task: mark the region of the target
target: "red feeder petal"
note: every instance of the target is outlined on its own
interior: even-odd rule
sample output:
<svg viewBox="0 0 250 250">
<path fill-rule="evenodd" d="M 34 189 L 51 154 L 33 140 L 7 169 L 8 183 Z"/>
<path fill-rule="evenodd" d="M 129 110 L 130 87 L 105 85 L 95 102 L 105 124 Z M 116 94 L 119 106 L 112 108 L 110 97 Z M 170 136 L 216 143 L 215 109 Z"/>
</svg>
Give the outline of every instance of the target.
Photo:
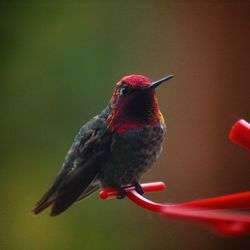
<svg viewBox="0 0 250 250">
<path fill-rule="evenodd" d="M 250 150 L 250 124 L 244 120 L 242 119 L 241 119 L 235 123 L 232 128 L 229 134 L 229 137 L 233 142 L 238 144 Z"/>
</svg>

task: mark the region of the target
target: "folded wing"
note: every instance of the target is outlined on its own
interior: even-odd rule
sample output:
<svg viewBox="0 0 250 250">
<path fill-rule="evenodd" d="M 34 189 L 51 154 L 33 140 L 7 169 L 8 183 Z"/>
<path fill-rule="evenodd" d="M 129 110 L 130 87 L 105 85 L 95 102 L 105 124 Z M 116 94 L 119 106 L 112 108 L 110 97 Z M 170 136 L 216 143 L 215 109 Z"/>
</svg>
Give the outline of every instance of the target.
<svg viewBox="0 0 250 250">
<path fill-rule="evenodd" d="M 106 124 L 103 119 L 96 117 L 88 123 L 81 129 L 72 146 L 66 158 L 61 171 L 53 184 L 36 205 L 33 211 L 34 214 L 38 214 L 51 205 L 52 207 L 50 216 L 54 216 L 60 214 L 73 204 L 76 201 L 84 198 L 93 192 L 98 189 L 98 174 L 101 167 L 104 164 L 108 157 L 110 152 L 111 136 L 106 129 Z"/>
</svg>

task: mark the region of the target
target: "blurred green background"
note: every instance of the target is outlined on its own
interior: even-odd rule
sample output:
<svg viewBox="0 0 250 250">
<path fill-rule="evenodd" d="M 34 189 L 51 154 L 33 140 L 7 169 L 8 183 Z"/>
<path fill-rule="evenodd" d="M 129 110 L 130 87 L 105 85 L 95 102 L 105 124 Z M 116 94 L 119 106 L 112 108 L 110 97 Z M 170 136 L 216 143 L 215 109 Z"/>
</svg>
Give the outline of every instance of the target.
<svg viewBox="0 0 250 250">
<path fill-rule="evenodd" d="M 162 112 L 166 118 L 168 133 L 164 150 L 154 169 L 144 177 L 144 181 L 164 180 L 168 188 L 165 193 L 148 195 L 151 199 L 161 202 L 179 202 L 249 190 L 250 153 L 228 141 L 228 130 L 240 116 L 250 121 L 250 49 L 250 1 L 57 1 L 0 1 L 1 49 L 0 75 L 1 145 L 0 192 L 1 196 L 0 217 L 0 249 L 36 250 L 53 249 L 146 249 L 250 249 L 250 237 L 232 238 L 219 236 L 196 224 L 169 220 L 141 209 L 127 200 L 100 201 L 97 194 L 83 202 L 75 205 L 59 217 L 51 218 L 46 212 L 37 217 L 32 216 L 31 211 L 34 204 L 51 183 L 59 169 L 76 133 L 83 123 L 102 110 L 109 100 L 115 83 L 123 76 L 129 74 L 144 74 L 155 80 L 167 74 L 174 74 L 175 78 L 167 85 L 161 87 L 158 92 Z"/>
</svg>

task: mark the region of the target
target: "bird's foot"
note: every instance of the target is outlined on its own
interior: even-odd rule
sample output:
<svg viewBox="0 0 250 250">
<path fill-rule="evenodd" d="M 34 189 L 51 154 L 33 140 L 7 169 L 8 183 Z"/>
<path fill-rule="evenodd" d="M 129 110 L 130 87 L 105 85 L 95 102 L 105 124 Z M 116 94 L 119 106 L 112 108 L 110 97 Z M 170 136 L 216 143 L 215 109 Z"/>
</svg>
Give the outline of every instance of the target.
<svg viewBox="0 0 250 250">
<path fill-rule="evenodd" d="M 137 193 L 140 193 L 138 194 L 143 195 L 144 193 L 144 192 L 140 184 L 138 183 L 140 182 L 136 182 L 134 186 Z"/>
<path fill-rule="evenodd" d="M 117 199 L 122 199 L 126 197 L 127 195 L 126 191 L 122 188 L 120 188 L 122 187 L 118 188 L 118 193 L 119 193 L 117 197 Z"/>
</svg>

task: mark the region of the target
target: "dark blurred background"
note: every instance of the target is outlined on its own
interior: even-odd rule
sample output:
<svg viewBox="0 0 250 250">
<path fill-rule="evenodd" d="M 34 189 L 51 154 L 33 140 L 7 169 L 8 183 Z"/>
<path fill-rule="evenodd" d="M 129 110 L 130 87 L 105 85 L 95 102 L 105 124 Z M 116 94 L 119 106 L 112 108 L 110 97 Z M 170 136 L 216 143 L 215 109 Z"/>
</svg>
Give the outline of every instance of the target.
<svg viewBox="0 0 250 250">
<path fill-rule="evenodd" d="M 141 209 L 127 200 L 102 201 L 95 195 L 85 201 L 75 205 L 61 216 L 54 218 L 49 217 L 47 212 L 37 217 L 32 217 L 31 210 L 34 204 L 51 183 L 60 167 L 76 133 L 83 123 L 102 110 L 109 100 L 115 84 L 125 74 L 144 74 L 155 80 L 167 74 L 174 74 L 175 78 L 158 90 L 160 105 L 167 122 L 168 132 L 164 150 L 154 169 L 146 175 L 143 181 L 165 180 L 168 188 L 165 193 L 148 195 L 151 199 L 161 202 L 180 202 L 249 190 L 250 186 L 249 152 L 228 141 L 228 133 L 233 123 L 240 117 L 250 121 L 250 1 L 153 1 L 60 1 L 8 1 L 0 3 L 1 52 L 0 71 L 1 149 L 0 188 L 1 199 L 0 214 L 0 249 L 38 250 L 51 249 L 127 249 L 250 249 L 250 237 L 233 238 L 217 235 L 198 225 L 166 219 Z"/>
</svg>

